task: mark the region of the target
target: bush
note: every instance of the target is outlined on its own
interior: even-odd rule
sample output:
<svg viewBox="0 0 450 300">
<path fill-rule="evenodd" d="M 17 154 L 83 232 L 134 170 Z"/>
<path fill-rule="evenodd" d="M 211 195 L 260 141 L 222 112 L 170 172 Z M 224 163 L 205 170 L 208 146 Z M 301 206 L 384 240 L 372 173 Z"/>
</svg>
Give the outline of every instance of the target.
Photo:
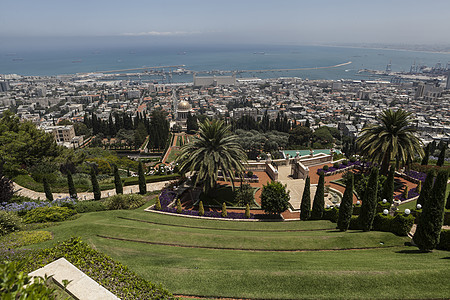
<svg viewBox="0 0 450 300">
<path fill-rule="evenodd" d="M 20 230 L 22 226 L 20 217 L 15 213 L 13 212 L 8 212 L 1 210 L 0 211 L 0 236 L 8 234 L 8 233 Z"/>
<path fill-rule="evenodd" d="M 289 191 L 286 190 L 286 186 L 281 184 L 281 183 L 276 181 L 272 181 L 266 185 L 263 185 L 263 190 L 261 196 L 261 207 L 266 213 L 271 214 L 278 214 L 283 212 L 288 209 L 289 205 L 289 200 L 290 198 Z"/>
<path fill-rule="evenodd" d="M 102 202 L 98 201 L 81 201 L 76 204 L 75 209 L 77 212 L 78 213 L 84 213 L 91 212 L 102 211 L 107 210 L 107 208 Z"/>
<path fill-rule="evenodd" d="M 159 197 L 156 197 L 154 208 L 154 209 L 159 211 L 160 209 L 161 211 L 162 206 L 161 208 L 161 203 Z"/>
<path fill-rule="evenodd" d="M 324 165 L 322 169 L 325 171 L 326 171 L 330 168 L 329 167 L 328 165 Z"/>
<path fill-rule="evenodd" d="M 397 214 L 392 221 L 391 232 L 392 232 L 397 235 L 402 236 L 407 236 L 411 229 L 414 223 L 414 216 L 410 214 L 409 215 L 401 214 Z"/>
<path fill-rule="evenodd" d="M 54 207 L 42 207 L 36 208 L 27 212 L 24 217 L 24 223 L 34 223 L 55 222 L 59 222 L 63 221 L 76 214 L 75 210 L 64 207 L 52 206 Z"/>
<path fill-rule="evenodd" d="M 118 194 L 113 196 L 106 199 L 105 200 L 104 205 L 105 205 L 107 209 L 111 210 L 128 209 L 134 209 L 139 207 L 143 205 L 146 201 L 143 197 L 143 196 L 135 194 L 128 194 L 126 195 L 122 194 Z"/>
<path fill-rule="evenodd" d="M 203 203 L 201 200 L 199 203 L 199 207 L 198 214 L 199 216 L 203 216 L 205 212 L 204 213 L 204 208 Z"/>
<path fill-rule="evenodd" d="M 221 216 L 225 218 L 226 216 L 227 218 L 227 212 L 226 203 L 224 202 L 222 206 L 222 209 Z"/>
<path fill-rule="evenodd" d="M 343 160 L 342 163 L 345 167 L 346 166 L 348 165 L 348 161 L 347 160 Z"/>
<path fill-rule="evenodd" d="M 356 162 L 357 161 L 356 156 L 355 158 L 354 156 L 350 158 L 350 162 Z"/>
<path fill-rule="evenodd" d="M 254 174 L 252 171 L 248 171 L 247 173 L 247 177 L 250 178 L 252 178 Z"/>
<path fill-rule="evenodd" d="M 250 218 L 251 214 L 250 216 L 250 208 L 248 204 L 246 204 L 245 214 L 245 218 L 248 218 L 246 219 Z"/>
<path fill-rule="evenodd" d="M 384 203 L 381 201 L 380 200 L 377 204 L 376 211 L 378 213 L 382 213 L 386 208 L 389 212 L 391 205 L 391 203 L 390 202 Z"/>
<path fill-rule="evenodd" d="M 336 161 L 333 165 L 334 168 L 338 169 L 339 167 L 339 163 L 337 162 Z"/>
<path fill-rule="evenodd" d="M 441 250 L 445 250 L 450 251 L 450 230 L 442 230 L 440 234 L 440 241 L 437 247 L 437 248 Z"/>
<path fill-rule="evenodd" d="M 334 223 L 336 223 L 338 219 L 339 213 L 339 209 L 336 207 L 332 207 L 334 208 L 329 208 L 324 210 L 323 217 L 324 220 L 329 220 Z"/>
<path fill-rule="evenodd" d="M 377 213 L 374 217 L 374 218 L 372 226 L 372 230 L 378 231 L 391 232 L 392 221 L 395 218 L 389 215 L 385 215 L 381 213 Z"/>
<path fill-rule="evenodd" d="M 176 202 L 177 213 L 180 214 L 182 213 L 182 207 L 180 199 L 178 198 Z"/>
<path fill-rule="evenodd" d="M 352 216 L 350 220 L 349 227 L 349 229 L 354 230 L 361 230 L 361 227 L 359 221 L 358 216 Z"/>
<path fill-rule="evenodd" d="M 234 195 L 236 203 L 241 206 L 245 206 L 247 204 L 251 205 L 254 201 L 254 191 L 252 187 L 248 184 L 242 184 L 240 187 L 235 190 L 235 195 Z"/>
</svg>

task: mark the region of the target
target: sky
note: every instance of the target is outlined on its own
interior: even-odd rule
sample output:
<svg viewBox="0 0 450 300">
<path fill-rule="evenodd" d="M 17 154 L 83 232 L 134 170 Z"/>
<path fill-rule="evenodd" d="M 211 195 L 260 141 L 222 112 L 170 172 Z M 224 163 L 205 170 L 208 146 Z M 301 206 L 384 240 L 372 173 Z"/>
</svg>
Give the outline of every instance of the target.
<svg viewBox="0 0 450 300">
<path fill-rule="evenodd" d="M 291 45 L 347 43 L 394 43 L 417 44 L 450 44 L 450 19 L 448 15 L 450 8 L 450 0 L 431 0 L 427 1 L 409 0 L 281 0 L 276 1 L 260 0 L 120 0 L 1 0 L 0 13 L 0 39 L 9 43 L 20 43 L 26 41 L 38 41 L 51 44 L 61 39 L 90 39 L 98 42 L 111 43 L 121 41 L 170 43 L 223 44 L 280 44 Z"/>
</svg>

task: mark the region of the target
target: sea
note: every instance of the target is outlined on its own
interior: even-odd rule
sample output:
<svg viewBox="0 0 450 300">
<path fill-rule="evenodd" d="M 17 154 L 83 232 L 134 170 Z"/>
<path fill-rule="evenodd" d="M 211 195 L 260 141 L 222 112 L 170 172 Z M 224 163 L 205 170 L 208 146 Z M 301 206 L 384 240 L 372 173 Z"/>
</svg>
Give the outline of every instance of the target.
<svg viewBox="0 0 450 300">
<path fill-rule="evenodd" d="M 237 71 L 237 77 L 247 78 L 251 77 L 262 78 L 296 77 L 313 80 L 320 79 L 328 80 L 351 79 L 357 80 L 382 79 L 378 76 L 358 73 L 359 69 L 385 70 L 390 63 L 392 71 L 409 71 L 412 64 L 433 67 L 439 63 L 445 67 L 450 61 L 450 53 L 440 53 L 383 49 L 354 48 L 323 46 L 243 46 L 236 45 L 216 46 L 137 46 L 125 46 L 119 47 L 106 47 L 45 50 L 33 51 L 25 49 L 11 51 L 0 48 L 0 74 L 10 74 L 48 76 L 140 68 L 166 66 L 181 66 L 188 70 L 199 72 L 198 76 L 213 71 Z M 162 76 L 148 76 L 139 80 L 182 82 L 192 82 L 192 74 L 175 74 L 169 79 Z M 299 70 L 282 70 L 284 69 L 301 69 Z"/>
</svg>

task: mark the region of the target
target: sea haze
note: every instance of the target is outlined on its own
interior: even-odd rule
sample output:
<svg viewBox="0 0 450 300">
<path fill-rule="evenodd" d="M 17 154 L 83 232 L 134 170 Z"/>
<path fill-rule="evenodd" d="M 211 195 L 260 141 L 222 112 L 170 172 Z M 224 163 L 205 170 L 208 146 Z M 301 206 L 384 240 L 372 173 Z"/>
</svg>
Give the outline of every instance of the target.
<svg viewBox="0 0 450 300">
<path fill-rule="evenodd" d="M 240 70 L 255 70 L 305 68 L 333 66 L 351 61 L 351 64 L 339 67 L 315 70 L 309 70 L 242 73 L 242 77 L 276 78 L 284 76 L 314 79 L 367 79 L 356 72 L 362 68 L 384 70 L 387 64 L 391 61 L 393 71 L 408 71 L 413 63 L 432 66 L 439 62 L 444 65 L 450 61 L 450 54 L 394 50 L 388 50 L 318 46 L 241 46 L 237 45 L 215 46 L 206 45 L 200 46 L 187 45 L 157 46 L 122 44 L 120 46 L 92 47 L 87 45 L 67 48 L 54 48 L 50 50 L 36 49 L 36 50 L 0 48 L 0 74 L 41 75 L 53 75 L 82 73 L 156 66 L 175 65 L 185 65 L 186 70 L 201 71 L 221 70 L 225 71 Z M 175 75 L 172 81 L 191 81 L 190 77 L 182 76 L 178 79 Z"/>
</svg>

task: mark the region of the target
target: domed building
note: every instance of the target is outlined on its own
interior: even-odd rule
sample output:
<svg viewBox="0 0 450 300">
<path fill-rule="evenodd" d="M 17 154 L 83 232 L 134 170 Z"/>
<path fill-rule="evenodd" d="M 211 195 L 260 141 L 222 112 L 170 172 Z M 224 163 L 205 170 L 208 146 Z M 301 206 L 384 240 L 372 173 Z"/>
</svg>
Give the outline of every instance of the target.
<svg viewBox="0 0 450 300">
<path fill-rule="evenodd" d="M 188 114 L 189 114 L 191 110 L 191 106 L 190 105 L 187 101 L 183 100 L 179 102 L 176 108 L 176 124 L 181 126 L 182 130 L 187 130 L 187 125 L 186 125 Z"/>
</svg>

